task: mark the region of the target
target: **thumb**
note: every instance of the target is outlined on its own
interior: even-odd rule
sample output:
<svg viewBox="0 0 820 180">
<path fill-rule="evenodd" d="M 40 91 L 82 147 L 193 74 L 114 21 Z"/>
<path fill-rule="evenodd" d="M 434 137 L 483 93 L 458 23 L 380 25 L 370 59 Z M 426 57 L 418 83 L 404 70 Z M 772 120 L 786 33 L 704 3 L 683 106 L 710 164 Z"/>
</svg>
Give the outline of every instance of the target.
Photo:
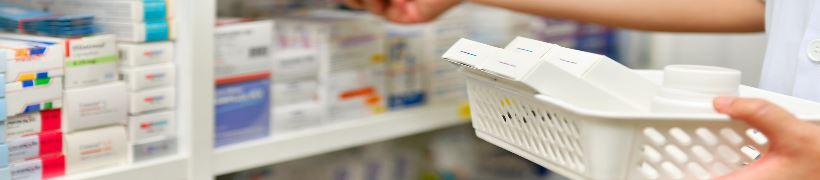
<svg viewBox="0 0 820 180">
<path fill-rule="evenodd" d="M 782 108 L 770 102 L 761 99 L 741 98 L 725 96 L 716 98 L 713 103 L 717 112 L 728 115 L 733 119 L 742 121 L 766 135 L 772 145 L 795 135 L 796 130 L 805 124 L 801 121 L 793 115 Z"/>
</svg>

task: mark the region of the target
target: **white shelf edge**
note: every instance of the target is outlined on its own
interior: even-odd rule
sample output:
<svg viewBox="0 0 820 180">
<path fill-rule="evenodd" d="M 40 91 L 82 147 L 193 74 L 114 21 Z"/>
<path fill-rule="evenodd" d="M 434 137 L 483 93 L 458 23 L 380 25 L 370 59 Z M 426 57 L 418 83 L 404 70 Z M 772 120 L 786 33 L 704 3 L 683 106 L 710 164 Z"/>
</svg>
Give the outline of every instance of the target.
<svg viewBox="0 0 820 180">
<path fill-rule="evenodd" d="M 65 176 L 57 179 L 64 180 L 108 180 L 112 179 L 121 180 L 143 180 L 150 177 L 152 179 L 190 179 L 188 177 L 187 158 L 181 155 L 174 156 L 143 162 L 102 169 L 78 174 Z"/>
<path fill-rule="evenodd" d="M 215 176 L 248 169 L 265 166 L 339 150 L 387 140 L 456 125 L 469 123 L 467 121 L 459 117 L 458 104 L 433 104 L 427 106 L 392 112 L 352 121 L 339 123 L 332 125 L 281 136 L 277 136 L 216 149 L 213 162 L 218 162 L 213 165 Z"/>
</svg>

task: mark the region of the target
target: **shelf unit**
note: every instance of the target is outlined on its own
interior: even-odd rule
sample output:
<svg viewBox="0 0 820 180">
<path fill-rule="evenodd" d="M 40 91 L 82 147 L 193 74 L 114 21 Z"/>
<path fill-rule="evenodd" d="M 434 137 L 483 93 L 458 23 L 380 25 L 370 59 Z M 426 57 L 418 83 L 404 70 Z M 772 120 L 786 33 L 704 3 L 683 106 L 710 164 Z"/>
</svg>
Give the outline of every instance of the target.
<svg viewBox="0 0 820 180">
<path fill-rule="evenodd" d="M 214 179 L 219 175 L 238 171 L 312 156 L 343 149 L 415 134 L 428 131 L 468 123 L 463 117 L 460 104 L 439 104 L 393 112 L 357 120 L 350 121 L 259 140 L 230 146 L 214 150 L 214 63 L 214 28 L 216 16 L 216 0 L 175 0 L 176 35 L 175 45 L 176 53 L 175 62 L 178 66 L 177 77 L 177 117 L 179 124 L 179 155 L 149 161 L 97 170 L 58 178 L 68 180 L 86 180 L 107 179 L 130 180 L 144 179 L 165 180 L 194 179 L 201 180 Z"/>
<path fill-rule="evenodd" d="M 165 158 L 127 166 L 122 166 L 109 168 L 60 178 L 62 180 L 108 180 L 112 179 L 123 180 L 141 180 L 150 177 L 153 179 L 187 179 L 188 176 L 187 171 L 187 158 L 183 156 L 175 156 L 171 157 Z"/>
<path fill-rule="evenodd" d="M 246 169 L 293 160 L 343 149 L 387 140 L 465 123 L 469 122 L 458 117 L 457 104 L 441 104 L 393 112 L 348 122 L 342 122 L 324 127 L 269 138 L 223 148 L 216 150 L 214 160 L 214 169 L 215 175 L 219 175 Z"/>
</svg>

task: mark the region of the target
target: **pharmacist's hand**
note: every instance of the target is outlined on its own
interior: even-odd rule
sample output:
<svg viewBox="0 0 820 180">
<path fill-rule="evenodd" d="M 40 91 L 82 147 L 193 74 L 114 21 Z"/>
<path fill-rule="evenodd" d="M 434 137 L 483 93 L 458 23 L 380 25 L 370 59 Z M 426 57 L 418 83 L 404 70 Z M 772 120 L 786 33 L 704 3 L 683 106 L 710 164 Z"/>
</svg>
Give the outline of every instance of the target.
<svg viewBox="0 0 820 180">
<path fill-rule="evenodd" d="M 769 138 L 769 149 L 760 159 L 744 168 L 725 176 L 719 179 L 815 179 L 820 177 L 820 127 L 807 122 L 798 120 L 795 116 L 781 108 L 765 100 L 729 97 L 719 97 L 714 100 L 714 106 L 718 112 L 728 115 L 734 119 L 743 121 L 761 132 Z"/>
<path fill-rule="evenodd" d="M 361 9 L 365 9 L 374 14 L 382 16 L 388 20 L 398 23 L 416 23 L 432 21 L 447 10 L 460 3 L 463 0 L 344 0 L 347 5 L 353 8 Z"/>
</svg>

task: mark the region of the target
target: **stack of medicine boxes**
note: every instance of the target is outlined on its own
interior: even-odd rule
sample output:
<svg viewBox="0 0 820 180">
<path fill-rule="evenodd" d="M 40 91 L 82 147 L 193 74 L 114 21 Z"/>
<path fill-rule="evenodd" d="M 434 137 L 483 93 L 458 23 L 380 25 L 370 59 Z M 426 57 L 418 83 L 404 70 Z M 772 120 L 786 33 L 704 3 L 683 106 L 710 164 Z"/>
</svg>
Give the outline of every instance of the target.
<svg viewBox="0 0 820 180">
<path fill-rule="evenodd" d="M 215 35 L 215 76 L 216 80 L 215 123 L 215 139 L 214 143 L 216 147 L 267 137 L 270 135 L 270 77 L 272 46 L 272 36 L 275 22 L 269 20 L 249 21 L 245 19 L 228 18 L 218 20 Z"/>
<path fill-rule="evenodd" d="M 98 24 L 105 33 L 115 34 L 118 40 L 132 42 L 161 41 L 172 39 L 173 33 L 172 26 L 173 22 L 172 13 L 172 0 L 59 0 L 54 2 L 49 10 L 56 14 L 94 14 Z"/>
<path fill-rule="evenodd" d="M 125 82 L 128 106 L 127 112 L 128 140 L 128 161 L 135 162 L 176 153 L 177 145 L 176 141 L 175 114 L 173 110 L 175 106 L 175 67 L 172 61 L 173 57 L 173 42 L 171 42 L 173 32 L 170 25 L 172 21 L 172 4 L 170 0 L 126 0 L 118 1 L 96 0 L 62 0 L 54 3 L 50 10 L 55 13 L 70 14 L 94 14 L 104 32 L 116 35 L 121 62 L 121 77 Z"/>
<path fill-rule="evenodd" d="M 384 54 L 384 28 L 379 20 L 369 15 L 334 11 L 314 11 L 305 16 L 284 18 L 279 21 L 283 24 L 289 24 L 294 23 L 305 28 L 305 33 L 312 33 L 313 42 L 318 49 L 319 79 L 319 99 L 323 106 L 324 115 L 322 125 L 339 122 L 360 119 L 387 111 L 386 102 L 386 58 Z"/>
<path fill-rule="evenodd" d="M 141 27 L 131 31 L 137 31 L 144 26 L 145 35 L 136 35 L 126 32 L 117 32 L 120 40 L 119 47 L 120 55 L 123 60 L 121 64 L 122 71 L 121 77 L 127 84 L 130 99 L 128 127 L 129 137 L 129 161 L 136 162 L 177 154 L 177 135 L 175 105 L 176 83 L 176 67 L 173 61 L 174 53 L 173 33 L 169 22 L 173 22 L 172 0 L 137 0 L 126 3 L 133 15 L 117 17 L 104 18 L 103 28 L 126 25 L 130 27 Z M 118 1 L 105 1 L 100 4 L 117 4 Z"/>
<path fill-rule="evenodd" d="M 64 43 L 45 41 L 26 36 L 3 34 L 0 37 L 0 60 L 5 70 L 5 108 L 6 114 L 9 118 L 5 122 L 6 129 L 2 136 L 6 136 L 3 152 L 2 163 L 8 165 L 8 174 L 0 174 L 0 176 L 9 176 L 13 179 L 35 179 L 62 176 L 65 171 L 65 159 L 63 155 L 63 134 L 60 129 L 61 124 L 60 109 L 62 105 L 63 85 L 63 61 L 66 51 Z"/>
<path fill-rule="evenodd" d="M 126 132 L 124 127 L 127 116 L 127 102 L 125 84 L 118 79 L 119 70 L 118 66 L 119 58 L 116 48 L 116 40 L 114 35 L 96 35 L 86 37 L 54 40 L 65 43 L 66 51 L 64 70 L 65 74 L 62 117 L 63 121 L 62 127 L 65 137 L 66 174 L 74 174 L 87 171 L 124 164 L 126 160 Z"/>
</svg>

